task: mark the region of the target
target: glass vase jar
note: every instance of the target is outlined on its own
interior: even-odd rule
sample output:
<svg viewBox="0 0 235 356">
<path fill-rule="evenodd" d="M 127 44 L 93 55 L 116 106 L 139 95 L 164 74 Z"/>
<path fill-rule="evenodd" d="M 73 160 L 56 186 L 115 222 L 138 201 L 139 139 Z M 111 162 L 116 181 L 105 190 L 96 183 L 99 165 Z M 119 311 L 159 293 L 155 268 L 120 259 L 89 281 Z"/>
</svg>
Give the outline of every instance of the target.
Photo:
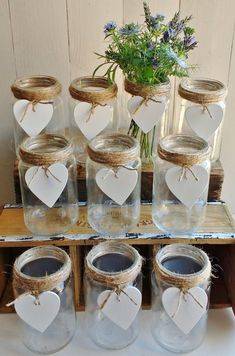
<svg viewBox="0 0 235 356">
<path fill-rule="evenodd" d="M 19 174 L 25 225 L 33 234 L 42 235 L 64 234 L 73 225 L 78 221 L 78 208 L 77 185 L 76 175 L 77 171 L 75 158 L 73 154 L 73 148 L 71 143 L 64 136 L 56 135 L 45 134 L 25 139 L 19 148 L 19 154 L 20 158 L 19 165 Z"/>
<path fill-rule="evenodd" d="M 86 257 L 85 262 L 85 278 L 84 283 L 86 316 L 87 318 L 87 332 L 90 338 L 98 345 L 107 349 L 121 349 L 132 343 L 138 335 L 139 331 L 139 321 L 138 315 L 141 304 L 142 277 L 141 275 L 142 259 L 136 249 L 126 244 L 106 241 L 92 248 Z"/>
<path fill-rule="evenodd" d="M 85 164 L 87 156 L 86 147 L 88 142 L 99 134 L 103 134 L 108 132 L 117 130 L 117 87 L 116 83 L 110 83 L 105 77 L 80 77 L 71 82 L 69 89 L 71 97 L 70 104 L 70 132 L 74 145 L 76 158 L 79 164 Z"/>
<path fill-rule="evenodd" d="M 15 100 L 13 108 L 14 120 L 14 133 L 15 145 L 17 153 L 19 146 L 25 138 L 35 136 L 39 134 L 50 133 L 55 133 L 64 134 L 65 130 L 65 119 L 63 102 L 60 95 L 61 91 L 61 85 L 56 78 L 44 75 L 39 75 L 37 76 L 24 77 L 16 80 L 11 87 L 13 93 L 16 100 Z"/>
<path fill-rule="evenodd" d="M 107 134 L 98 136 L 90 142 L 87 148 L 88 154 L 86 176 L 87 192 L 87 207 L 88 221 L 92 228 L 104 235 L 114 236 L 123 234 L 131 230 L 138 223 L 140 212 L 140 191 L 141 169 L 141 162 L 139 156 L 139 145 L 138 141 L 131 137 L 121 134 Z"/>
<path fill-rule="evenodd" d="M 75 333 L 76 323 L 76 315 L 74 305 L 73 287 L 71 273 L 71 262 L 69 257 L 65 251 L 54 246 L 42 246 L 27 250 L 16 259 L 13 269 L 13 287 L 15 298 L 14 302 L 16 311 L 21 320 L 20 329 L 21 338 L 25 346 L 30 350 L 38 354 L 51 354 L 56 352 L 65 347 L 70 341 Z"/>
<path fill-rule="evenodd" d="M 172 352 L 179 353 L 187 353 L 198 347 L 202 342 L 205 336 L 206 332 L 210 290 L 211 263 L 206 253 L 199 249 L 193 246 L 180 244 L 173 244 L 164 247 L 158 251 L 154 261 L 154 271 L 152 275 L 152 317 L 151 328 L 154 339 L 164 348 Z"/>
<path fill-rule="evenodd" d="M 170 92 L 171 88 L 169 80 L 163 83 L 152 85 L 137 84 L 125 79 L 125 90 L 127 94 L 127 108 L 130 122 L 128 130 L 128 135 L 137 139 L 140 144 L 140 155 L 143 163 L 152 163 L 152 157 L 156 147 L 160 139 L 168 134 L 170 128 L 169 124 L 168 112 L 170 97 Z"/>
<path fill-rule="evenodd" d="M 179 115 L 175 115 L 173 130 L 174 133 L 184 134 L 197 135 L 207 141 L 212 148 L 211 153 L 211 161 L 215 161 L 219 159 L 221 150 L 222 130 L 225 114 L 225 106 L 226 108 L 225 100 L 227 93 L 225 85 L 217 80 L 209 79 L 194 79 L 188 78 L 183 80 L 178 89 L 178 92 L 181 98 L 180 112 Z"/>
<path fill-rule="evenodd" d="M 187 235 L 191 234 L 197 230 L 203 222 L 206 208 L 210 174 L 210 148 L 207 142 L 200 138 L 195 136 L 177 135 L 169 135 L 162 139 L 158 145 L 157 154 L 154 160 L 153 195 L 152 210 L 152 215 L 153 221 L 159 229 L 173 235 Z"/>
</svg>

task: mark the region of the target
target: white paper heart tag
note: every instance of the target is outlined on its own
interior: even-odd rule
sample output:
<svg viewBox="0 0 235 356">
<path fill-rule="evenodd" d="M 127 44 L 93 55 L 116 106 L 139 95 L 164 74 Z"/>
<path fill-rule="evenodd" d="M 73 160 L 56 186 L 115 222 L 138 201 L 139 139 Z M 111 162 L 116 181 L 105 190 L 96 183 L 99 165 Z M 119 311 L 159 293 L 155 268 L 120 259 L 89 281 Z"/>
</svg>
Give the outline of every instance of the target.
<svg viewBox="0 0 235 356">
<path fill-rule="evenodd" d="M 89 103 L 85 102 L 81 102 L 76 105 L 74 111 L 74 118 L 77 125 L 85 137 L 89 140 L 93 139 L 97 135 L 106 128 L 112 119 L 113 109 L 110 105 L 103 106 L 99 105 L 95 106 Z"/>
<path fill-rule="evenodd" d="M 175 195 L 175 197 L 181 201 L 184 205 L 191 209 L 196 202 L 202 195 L 208 185 L 209 179 L 209 175 L 206 169 L 198 165 L 194 165 L 189 168 L 175 167 L 170 168 L 166 173 L 165 178 L 166 183 L 171 192 Z M 184 169 L 184 172 L 181 171 Z"/>
<path fill-rule="evenodd" d="M 123 204 L 133 191 L 137 183 L 138 179 L 138 174 L 136 170 L 131 170 L 123 167 L 119 167 L 116 172 L 112 169 L 104 168 L 97 172 L 96 177 L 96 182 L 99 188 L 108 196 L 119 205 Z"/>
<path fill-rule="evenodd" d="M 39 166 L 34 166 L 30 168 L 26 171 L 25 178 L 26 183 L 28 187 L 32 192 L 36 196 L 46 205 L 51 208 L 59 198 L 67 183 L 68 179 L 68 170 L 63 164 L 59 163 L 55 163 L 46 168 Z"/>
<path fill-rule="evenodd" d="M 51 324 L 56 317 L 59 311 L 60 307 L 60 298 L 56 293 L 49 291 L 40 294 L 37 299 L 32 295 L 19 296 L 15 301 L 15 308 L 16 312 L 21 319 L 30 326 L 35 329 L 43 333 Z"/>
<path fill-rule="evenodd" d="M 162 303 L 164 308 L 166 312 L 183 333 L 187 335 L 194 327 L 200 320 L 205 313 L 207 309 L 208 299 L 206 292 L 202 288 L 198 287 L 194 287 L 188 290 L 185 294 L 175 287 L 170 287 L 163 292 L 162 299 Z"/>
<path fill-rule="evenodd" d="M 147 133 L 161 120 L 166 107 L 166 103 L 165 98 L 161 97 L 150 99 L 146 102 L 144 102 L 144 98 L 140 96 L 133 96 L 128 103 L 128 109 L 130 114 L 132 118 L 135 122 L 141 129 L 145 133 Z"/>
<path fill-rule="evenodd" d="M 221 105 L 215 104 L 211 104 L 206 106 L 199 105 L 193 106 L 187 108 L 185 113 L 186 119 L 189 125 L 194 132 L 200 137 L 207 141 L 215 132 L 218 128 L 222 122 L 223 116 L 224 111 Z"/>
<path fill-rule="evenodd" d="M 19 100 L 13 105 L 13 110 L 15 118 L 18 123 L 28 136 L 33 136 L 37 135 L 47 126 L 51 119 L 53 114 L 53 105 L 50 103 L 38 103 L 34 104 L 27 100 Z"/>
<path fill-rule="evenodd" d="M 117 325 L 126 331 L 134 321 L 141 306 L 142 299 L 142 295 L 140 291 L 135 287 L 129 286 L 119 290 L 121 291 L 117 294 L 115 290 L 106 290 L 101 293 L 98 297 L 97 302 L 98 305 L 101 309 L 104 315 L 107 317 Z"/>
</svg>

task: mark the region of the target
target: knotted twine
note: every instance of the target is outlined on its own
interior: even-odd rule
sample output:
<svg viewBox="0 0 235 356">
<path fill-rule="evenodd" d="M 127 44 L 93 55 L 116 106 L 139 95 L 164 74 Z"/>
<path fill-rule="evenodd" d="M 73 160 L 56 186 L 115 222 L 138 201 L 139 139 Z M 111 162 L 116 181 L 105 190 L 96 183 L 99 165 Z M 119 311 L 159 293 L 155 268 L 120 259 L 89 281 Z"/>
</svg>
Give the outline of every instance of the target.
<svg viewBox="0 0 235 356">
<path fill-rule="evenodd" d="M 71 262 L 70 258 L 67 253 L 63 250 L 57 247 L 53 246 L 41 246 L 39 247 L 31 248 L 20 255 L 15 261 L 13 268 L 13 288 L 15 299 L 13 302 L 7 304 L 7 306 L 12 306 L 15 302 L 15 300 L 26 295 L 31 295 L 35 296 L 35 304 L 40 304 L 39 295 L 43 292 L 55 290 L 60 292 L 64 289 L 60 286 L 70 277 L 71 271 Z M 23 267 L 30 262 L 34 261 L 41 258 L 53 258 L 63 263 L 59 270 L 54 273 L 47 275 L 43 277 L 34 277 L 27 275 L 22 272 Z"/>
<path fill-rule="evenodd" d="M 38 166 L 38 170 L 41 166 L 43 168 L 47 177 L 49 173 L 55 180 L 59 181 L 59 179 L 53 175 L 49 168 L 51 164 L 59 162 L 65 162 L 73 153 L 73 148 L 72 144 L 68 139 L 61 135 L 53 134 L 42 134 L 40 135 L 26 138 L 22 143 L 19 148 L 19 153 L 20 157 L 24 163 L 34 166 Z M 35 174 L 38 172 L 36 170 Z M 30 180 L 32 181 L 34 177 Z"/>
<path fill-rule="evenodd" d="M 91 280 L 99 283 L 107 287 L 112 289 L 100 307 L 101 311 L 113 293 L 117 293 L 117 298 L 123 292 L 135 305 L 136 303 L 123 289 L 129 284 L 134 282 L 141 271 L 142 265 L 142 258 L 139 254 L 138 251 L 131 246 L 126 244 L 115 242 L 106 241 L 92 248 L 92 250 L 88 254 L 85 259 L 85 273 L 87 277 Z M 126 269 L 116 272 L 107 272 L 95 267 L 94 262 L 97 258 L 105 255 L 110 253 L 128 256 L 132 262 L 132 265 Z"/>
<path fill-rule="evenodd" d="M 194 103 L 202 105 L 203 109 L 207 111 L 210 117 L 213 118 L 210 111 L 208 107 L 209 104 L 217 103 L 221 101 L 225 100 L 227 94 L 227 90 L 224 84 L 219 81 L 210 79 L 197 79 L 185 78 L 181 83 L 178 88 L 178 92 L 181 97 L 185 99 Z"/>
<path fill-rule="evenodd" d="M 174 164 L 182 167 L 182 171 L 179 180 L 180 182 L 183 178 L 187 179 L 187 170 L 194 176 L 195 180 L 199 180 L 194 174 L 191 168 L 194 165 L 199 164 L 210 158 L 211 149 L 208 143 L 200 137 L 184 135 L 170 135 L 163 138 L 159 143 L 157 148 L 157 152 L 160 158 L 166 161 L 170 162 Z"/>
<path fill-rule="evenodd" d="M 73 98 L 82 102 L 86 102 L 92 104 L 88 121 L 94 112 L 94 111 L 97 106 L 106 106 L 108 102 L 112 99 L 117 96 L 118 89 L 116 83 L 109 83 L 107 79 L 103 77 L 81 77 L 72 81 L 69 87 L 69 91 L 72 97 Z M 94 90 L 95 87 L 98 90 Z M 93 90 L 90 89 L 93 88 Z"/>
<path fill-rule="evenodd" d="M 178 302 L 177 307 L 175 311 L 171 317 L 174 318 L 178 311 L 180 306 L 181 301 L 181 297 L 185 298 L 188 293 L 200 307 L 203 308 L 200 302 L 191 294 L 189 290 L 194 287 L 198 286 L 202 286 L 206 283 L 210 283 L 210 278 L 212 275 L 212 270 L 211 263 L 207 254 L 203 251 L 195 246 L 182 244 L 174 244 L 172 245 L 168 245 L 159 250 L 155 257 L 153 265 L 156 279 L 158 284 L 163 283 L 180 289 L 180 293 Z M 201 265 L 201 269 L 197 272 L 189 274 L 182 274 L 171 271 L 165 267 L 163 263 L 170 258 L 179 257 L 187 257 L 196 261 Z"/>
<path fill-rule="evenodd" d="M 61 85 L 56 78 L 50 76 L 42 75 L 34 76 L 20 78 L 15 80 L 15 81 L 11 87 L 12 91 L 16 99 L 25 99 L 29 101 L 29 103 L 26 107 L 22 116 L 20 122 L 22 122 L 30 105 L 32 105 L 32 110 L 35 111 L 37 103 L 45 104 L 52 103 L 54 98 L 60 94 L 62 89 Z"/>
<path fill-rule="evenodd" d="M 164 83 L 152 85 L 147 85 L 134 83 L 130 81 L 127 79 L 125 79 L 124 86 L 126 91 L 132 95 L 133 96 L 139 96 L 143 97 L 143 99 L 132 114 L 134 114 L 139 110 L 142 105 L 146 105 L 147 107 L 148 101 L 152 101 L 158 103 L 162 102 L 153 98 L 155 97 L 170 96 L 170 88 L 171 90 L 170 82 L 169 80 Z"/>
</svg>

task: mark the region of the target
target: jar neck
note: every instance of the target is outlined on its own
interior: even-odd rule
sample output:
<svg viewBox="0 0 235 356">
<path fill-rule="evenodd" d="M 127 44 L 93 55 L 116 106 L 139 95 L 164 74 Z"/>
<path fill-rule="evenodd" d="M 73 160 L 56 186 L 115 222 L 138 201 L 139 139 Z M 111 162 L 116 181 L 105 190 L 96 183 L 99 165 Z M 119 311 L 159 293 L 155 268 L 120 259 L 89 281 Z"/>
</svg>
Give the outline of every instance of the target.
<svg viewBox="0 0 235 356">
<path fill-rule="evenodd" d="M 178 92 L 181 97 L 189 101 L 200 104 L 204 105 L 219 102 L 225 100 L 227 94 L 227 90 L 225 86 L 222 82 L 216 80 L 210 79 L 199 79 L 185 78 L 181 83 L 178 88 Z"/>
<path fill-rule="evenodd" d="M 209 145 L 206 141 L 201 138 L 196 136 L 178 135 L 170 135 L 163 138 L 159 143 L 157 149 L 158 154 L 160 158 L 167 161 L 180 166 L 191 166 L 195 164 L 199 164 L 206 160 L 210 158 L 210 154 L 211 150 Z"/>
<path fill-rule="evenodd" d="M 102 77 L 81 77 L 72 81 L 69 88 L 70 95 L 77 100 L 86 102 L 98 105 L 107 103 L 110 100 L 116 97 L 118 89 L 116 83 L 110 83 L 106 78 Z"/>
<path fill-rule="evenodd" d="M 136 250 L 131 246 L 126 244 L 122 244 L 115 242 L 104 242 L 92 248 L 92 249 L 88 254 L 85 260 L 85 266 L 86 274 L 90 279 L 113 288 L 117 288 L 122 287 L 136 279 L 141 270 L 142 264 L 142 259 L 137 250 Z M 118 258 L 121 255 L 127 257 L 130 261 L 131 265 L 127 268 L 121 267 L 119 271 L 116 270 L 115 272 L 101 269 L 95 266 L 95 261 L 99 258 L 109 254 L 116 254 Z"/>
<path fill-rule="evenodd" d="M 170 94 L 171 87 L 169 79 L 166 82 L 158 84 L 152 85 L 148 85 L 140 84 L 132 82 L 127 79 L 125 79 L 124 85 L 127 92 L 134 96 L 141 96 L 144 98 L 150 98 L 156 96 L 169 96 Z"/>
<path fill-rule="evenodd" d="M 42 166 L 46 166 L 57 162 L 64 161 L 72 155 L 73 151 L 73 147 L 70 141 L 63 136 L 59 135 L 46 134 L 42 134 L 34 137 L 30 137 L 26 139 L 22 143 L 19 148 L 19 155 L 23 162 L 33 165 Z"/>
<path fill-rule="evenodd" d="M 185 291 L 193 287 L 204 283 L 210 279 L 211 273 L 211 264 L 209 258 L 205 252 L 195 247 L 190 245 L 178 244 L 174 244 L 166 246 L 160 250 L 157 254 L 155 258 L 154 265 L 154 269 L 156 277 L 160 281 L 170 285 L 173 285 Z M 164 266 L 164 261 L 174 257 L 186 257 L 197 262 L 201 266 L 200 270 L 194 273 L 186 274 L 174 272 L 170 270 Z"/>
<path fill-rule="evenodd" d="M 24 99 L 35 102 L 46 101 L 51 100 L 60 94 L 62 89 L 61 85 L 56 78 L 49 76 L 40 75 L 42 76 L 33 76 L 20 78 L 15 81 L 11 87 L 12 92 L 17 99 Z"/>
<path fill-rule="evenodd" d="M 91 141 L 88 145 L 87 150 L 90 159 L 98 163 L 99 163 L 111 166 L 116 166 L 125 165 L 136 161 L 139 157 L 140 152 L 139 143 L 136 139 L 127 135 L 119 134 L 107 134 L 98 136 Z"/>
</svg>

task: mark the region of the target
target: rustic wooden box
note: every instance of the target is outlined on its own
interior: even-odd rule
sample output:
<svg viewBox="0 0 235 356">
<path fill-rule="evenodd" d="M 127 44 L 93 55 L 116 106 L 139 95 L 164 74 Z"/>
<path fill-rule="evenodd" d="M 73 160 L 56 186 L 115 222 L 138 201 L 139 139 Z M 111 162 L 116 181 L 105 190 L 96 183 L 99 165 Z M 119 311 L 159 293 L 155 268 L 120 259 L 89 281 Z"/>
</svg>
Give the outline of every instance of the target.
<svg viewBox="0 0 235 356">
<path fill-rule="evenodd" d="M 232 306 L 235 314 L 235 229 L 232 218 L 225 204 L 220 202 L 208 203 L 205 222 L 198 233 L 189 238 L 173 238 L 160 232 L 153 224 L 151 218 L 151 204 L 142 204 L 140 221 L 137 228 L 127 234 L 122 238 L 117 238 L 114 240 L 123 241 L 129 243 L 136 247 L 145 259 L 143 271 L 143 308 L 149 308 L 151 303 L 151 292 L 150 275 L 152 268 L 152 259 L 155 252 L 159 249 L 161 245 L 179 242 L 198 245 L 209 253 L 216 270 L 214 272 L 217 278 L 213 278 L 211 297 L 211 308 L 220 308 Z M 77 310 L 84 310 L 83 287 L 83 267 L 84 257 L 91 247 L 104 239 L 91 229 L 86 220 L 86 206 L 80 207 L 80 215 L 79 222 L 65 235 L 53 237 L 33 237 L 24 225 L 22 208 L 14 206 L 6 206 L 0 213 L 0 308 L 0 313 L 11 312 L 15 310 L 4 306 L 13 299 L 11 284 L 11 272 L 15 257 L 29 247 L 41 245 L 54 245 L 59 246 L 67 250 L 72 260 L 73 265 L 75 298 Z"/>
<path fill-rule="evenodd" d="M 212 166 L 210 178 L 210 182 L 208 196 L 208 201 L 213 201 L 220 200 L 221 196 L 222 187 L 224 178 L 224 172 L 220 161 L 218 161 L 214 163 L 213 162 Z M 149 165 L 143 164 L 142 169 L 142 178 L 141 201 L 147 201 L 152 202 L 152 190 L 153 170 L 153 166 Z M 77 165 L 78 183 L 79 201 L 83 202 L 87 200 L 86 187 L 86 177 L 85 170 L 84 166 Z M 16 203 L 21 203 L 21 197 L 19 180 L 18 169 L 18 162 L 17 159 L 15 163 L 14 174 L 15 193 L 16 199 Z"/>
</svg>

